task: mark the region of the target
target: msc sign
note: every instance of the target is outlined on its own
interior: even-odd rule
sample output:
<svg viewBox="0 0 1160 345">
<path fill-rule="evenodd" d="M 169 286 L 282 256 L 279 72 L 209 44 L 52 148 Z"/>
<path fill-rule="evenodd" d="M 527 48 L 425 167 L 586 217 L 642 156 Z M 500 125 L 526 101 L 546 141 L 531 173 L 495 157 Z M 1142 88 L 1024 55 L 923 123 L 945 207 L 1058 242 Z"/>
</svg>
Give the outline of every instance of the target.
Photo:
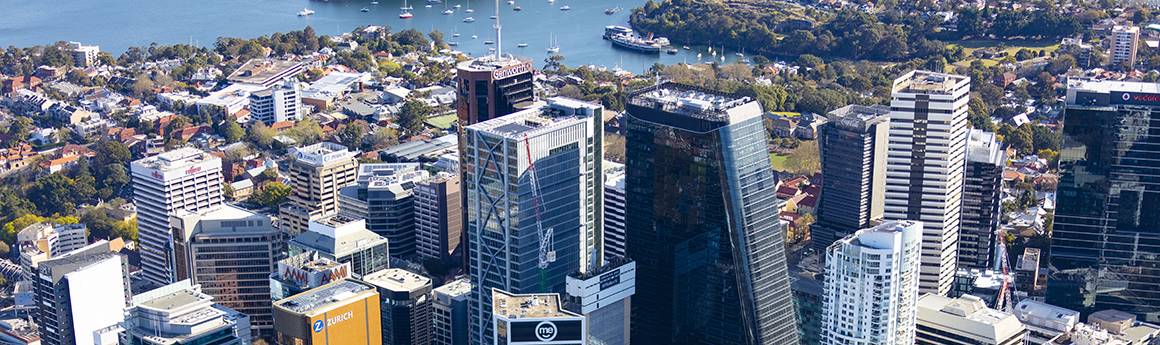
<svg viewBox="0 0 1160 345">
<path fill-rule="evenodd" d="M 1110 103 L 1115 104 L 1138 105 L 1160 106 L 1160 94 L 1117 91 L 1119 92 L 1112 92 L 1110 96 Z"/>
</svg>

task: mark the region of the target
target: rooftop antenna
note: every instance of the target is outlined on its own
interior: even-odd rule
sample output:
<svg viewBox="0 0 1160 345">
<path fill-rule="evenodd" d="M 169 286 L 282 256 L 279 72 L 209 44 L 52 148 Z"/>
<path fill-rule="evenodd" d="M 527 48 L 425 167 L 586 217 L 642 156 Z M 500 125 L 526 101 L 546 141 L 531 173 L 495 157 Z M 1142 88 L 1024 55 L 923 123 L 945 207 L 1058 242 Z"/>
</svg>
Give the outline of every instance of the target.
<svg viewBox="0 0 1160 345">
<path fill-rule="evenodd" d="M 502 28 L 500 20 L 500 0 L 495 0 L 495 21 L 494 28 L 496 32 L 496 49 L 495 56 L 496 60 L 502 59 Z"/>
</svg>

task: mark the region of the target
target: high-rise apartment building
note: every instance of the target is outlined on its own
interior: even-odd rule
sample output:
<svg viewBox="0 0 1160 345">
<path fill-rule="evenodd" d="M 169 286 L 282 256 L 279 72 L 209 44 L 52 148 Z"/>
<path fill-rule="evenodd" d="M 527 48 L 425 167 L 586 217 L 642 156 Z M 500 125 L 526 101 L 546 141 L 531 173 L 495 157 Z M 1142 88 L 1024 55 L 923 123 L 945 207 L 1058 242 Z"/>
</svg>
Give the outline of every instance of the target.
<svg viewBox="0 0 1160 345">
<path fill-rule="evenodd" d="M 919 284 L 920 291 L 945 295 L 950 292 L 955 274 L 962 202 L 963 182 L 967 138 L 969 129 L 967 116 L 970 81 L 969 77 L 924 71 L 912 71 L 895 80 L 892 89 L 889 139 L 887 157 L 886 190 L 884 214 L 886 220 L 910 220 L 921 221 L 924 227 L 921 274 Z"/>
<path fill-rule="evenodd" d="M 351 280 L 341 280 L 277 301 L 274 305 L 276 344 L 313 345 L 341 344 L 346 345 L 382 345 L 380 316 L 380 296 L 374 287 L 363 283 Z"/>
<path fill-rule="evenodd" d="M 564 306 L 570 311 L 583 315 L 587 321 L 584 331 L 588 344 L 600 345 L 621 344 L 631 344 L 631 327 L 630 322 L 632 297 L 635 293 L 636 275 L 636 262 L 619 258 L 612 258 L 597 270 L 584 273 L 574 273 L 567 278 L 567 291 Z"/>
<path fill-rule="evenodd" d="M 88 230 L 84 224 L 56 224 L 43 222 L 31 225 L 19 231 L 16 237 L 16 245 L 20 258 L 20 265 L 27 272 L 35 272 L 37 265 L 41 262 L 81 248 L 88 244 L 87 238 Z"/>
<path fill-rule="evenodd" d="M 492 344 L 493 338 L 491 289 L 500 289 L 516 293 L 563 292 L 567 275 L 573 272 L 592 270 L 601 261 L 602 233 L 600 226 L 601 189 L 602 107 L 570 99 L 552 98 L 546 105 L 467 126 L 463 165 L 466 171 L 464 179 L 468 213 L 467 224 L 469 273 L 473 281 L 471 335 L 474 344 Z"/>
<path fill-rule="evenodd" d="M 268 125 L 278 122 L 287 121 L 295 121 L 300 119 L 303 111 L 299 87 L 295 80 L 286 80 L 277 85 L 251 93 L 249 97 L 249 107 L 252 118 Z"/>
<path fill-rule="evenodd" d="M 270 306 L 271 296 L 270 277 L 286 249 L 284 234 L 273 226 L 269 216 L 258 214 L 230 205 L 223 205 L 216 208 L 196 212 L 178 211 L 171 219 L 172 232 L 175 237 L 175 248 L 177 260 L 177 274 L 179 279 L 187 279 L 200 286 L 199 291 L 212 297 L 217 303 L 247 315 L 255 334 L 269 336 L 273 326 L 272 310 Z"/>
<path fill-rule="evenodd" d="M 290 153 L 291 159 L 287 167 L 292 190 L 287 203 L 280 208 L 279 227 L 291 235 L 296 235 L 308 229 L 310 221 L 339 213 L 339 190 L 356 182 L 358 164 L 357 151 L 351 151 L 339 144 L 328 142 L 293 149 Z"/>
<path fill-rule="evenodd" d="M 117 325 L 124 320 L 124 309 L 129 301 L 130 291 L 127 259 L 109 250 L 108 243 L 100 241 L 56 258 L 42 262 L 38 266 L 34 279 L 37 310 L 35 320 L 39 327 L 42 343 L 46 345 L 94 345 L 95 333 L 104 328 Z"/>
<path fill-rule="evenodd" d="M 1001 216 L 1001 202 L 1002 174 L 1007 159 L 1001 144 L 996 138 L 995 134 L 972 128 L 968 137 L 967 152 L 962 200 L 961 227 L 959 241 L 958 262 L 959 268 L 971 268 L 986 269 L 994 267 L 996 234 Z"/>
<path fill-rule="evenodd" d="M 74 61 L 74 65 L 81 68 L 93 66 L 95 65 L 99 56 L 100 52 L 99 46 L 93 45 L 84 45 L 79 42 L 68 42 L 68 50 Z"/>
<path fill-rule="evenodd" d="M 1023 345 L 1028 332 L 1015 315 L 989 308 L 980 298 L 969 294 L 958 298 L 950 298 L 933 294 L 925 294 L 919 298 L 916 319 L 916 338 L 914 344 L 919 345 L 970 345 L 975 344 L 998 345 Z"/>
<path fill-rule="evenodd" d="M 890 109 L 883 106 L 850 105 L 833 111 L 827 115 L 828 121 L 818 128 L 818 142 L 821 153 L 822 191 L 816 214 L 816 222 L 810 226 L 811 245 L 820 252 L 836 241 L 857 230 L 871 227 L 871 221 L 883 218 L 885 186 L 886 158 Z"/>
<path fill-rule="evenodd" d="M 223 203 L 221 159 L 197 149 L 188 147 L 177 149 L 135 161 L 131 165 L 134 194 L 133 199 L 138 211 L 138 234 L 142 275 L 147 280 L 159 286 L 167 285 L 176 281 L 176 261 L 173 236 L 170 230 L 169 217 L 179 211 L 198 212 L 215 207 Z"/>
<path fill-rule="evenodd" d="M 375 287 L 380 295 L 381 306 L 382 344 L 405 345 L 429 345 L 431 341 L 432 319 L 432 283 L 430 279 L 421 275 L 404 270 L 393 268 L 369 274 L 363 277 L 362 281 Z"/>
<path fill-rule="evenodd" d="M 1145 321 L 1154 322 L 1160 320 L 1160 290 L 1153 284 L 1160 279 L 1160 208 L 1160 162 L 1156 158 L 1160 143 L 1156 134 L 1160 126 L 1160 84 L 1111 81 L 1070 80 L 1067 91 L 1062 144 L 1059 158 L 1060 180 L 1057 190 L 1052 243 L 1049 253 L 1053 270 L 1047 283 L 1047 303 L 1086 313 L 1106 309 L 1115 309 L 1137 314 Z"/>
<path fill-rule="evenodd" d="M 915 343 L 915 325 L 920 247 L 923 228 L 921 222 L 905 221 L 889 221 L 877 226 L 861 230 L 835 242 L 826 250 L 826 273 L 824 287 L 822 327 L 822 344 L 868 345 L 879 344 L 911 345 Z"/>
<path fill-rule="evenodd" d="M 1123 26 L 1117 25 L 1112 28 L 1110 40 L 1110 61 L 1113 66 L 1119 66 L 1124 65 L 1131 66 L 1135 66 L 1137 58 L 1137 54 L 1139 46 L 1140 28 L 1136 26 Z"/>
<path fill-rule="evenodd" d="M 338 262 L 320 255 L 315 251 L 306 251 L 286 258 L 278 262 L 278 268 L 270 277 L 271 299 L 276 301 L 320 286 L 351 277 L 351 264 Z"/>
<path fill-rule="evenodd" d="M 456 83 L 458 87 L 456 102 L 456 108 L 461 128 L 474 124 L 503 116 L 532 107 L 535 99 L 533 84 L 534 68 L 531 61 L 523 60 L 508 56 L 491 55 L 462 62 L 457 66 Z"/>
<path fill-rule="evenodd" d="M 421 260 L 431 260 L 439 262 L 446 262 L 450 261 L 452 254 L 460 246 L 463 226 L 462 211 L 462 197 L 459 177 L 450 173 L 442 172 L 416 183 L 414 190 L 415 207 L 416 243 L 417 254 Z"/>
<path fill-rule="evenodd" d="M 186 280 L 133 296 L 131 305 L 127 309 L 120 345 L 198 344 L 247 345 L 251 343 L 251 327 L 249 323 L 250 316 L 215 303 L 213 297 L 201 291 L 200 287 Z"/>
<path fill-rule="evenodd" d="M 367 229 L 388 239 L 391 255 L 396 258 L 405 259 L 413 259 L 416 253 L 416 231 L 414 191 L 416 184 L 428 178 L 430 174 L 417 163 L 377 163 L 375 164 L 363 164 L 358 167 L 357 183 L 343 188 L 339 191 L 340 212 L 357 219 L 365 219 Z"/>
<path fill-rule="evenodd" d="M 341 215 L 335 215 L 309 222 L 309 231 L 303 232 L 289 241 L 289 255 L 298 255 L 312 251 L 317 253 L 321 257 L 336 261 L 340 263 L 349 263 L 351 275 L 357 278 L 367 274 L 390 268 L 388 240 L 366 229 L 366 221 L 362 219 L 355 219 Z"/>
<path fill-rule="evenodd" d="M 626 217 L 625 212 L 626 208 L 625 199 L 626 190 L 624 165 L 605 160 L 604 201 L 604 252 L 607 260 L 612 260 L 616 258 L 626 258 Z"/>
<path fill-rule="evenodd" d="M 448 283 L 433 290 L 432 345 L 467 345 L 469 332 L 469 299 L 473 288 L 469 279 L 463 278 Z"/>
<path fill-rule="evenodd" d="M 766 147 L 768 138 L 761 119 L 763 111 L 757 100 L 670 82 L 642 89 L 631 96 L 626 104 L 627 118 L 626 213 L 628 256 L 637 262 L 637 292 L 632 302 L 632 343 L 713 344 L 798 344 L 784 250 L 784 224 L 778 221 L 779 204 L 775 198 L 776 181 Z"/>
</svg>

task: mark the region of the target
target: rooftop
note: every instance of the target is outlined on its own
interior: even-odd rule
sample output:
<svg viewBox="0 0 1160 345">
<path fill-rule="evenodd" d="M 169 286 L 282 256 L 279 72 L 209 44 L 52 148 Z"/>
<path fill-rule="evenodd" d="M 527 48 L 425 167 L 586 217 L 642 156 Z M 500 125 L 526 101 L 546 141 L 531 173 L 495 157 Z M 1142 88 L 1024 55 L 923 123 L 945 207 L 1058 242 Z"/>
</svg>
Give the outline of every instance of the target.
<svg viewBox="0 0 1160 345">
<path fill-rule="evenodd" d="M 182 289 L 138 303 L 138 305 L 149 308 L 167 312 L 171 312 L 194 305 L 212 301 L 212 297 L 205 294 L 188 289 Z"/>
<path fill-rule="evenodd" d="M 461 70 L 465 70 L 471 72 L 478 72 L 493 71 L 509 67 L 525 64 L 530 66 L 530 60 L 520 59 L 510 55 L 507 55 L 497 59 L 494 55 L 490 54 L 485 56 L 461 62 L 456 66 Z"/>
<path fill-rule="evenodd" d="M 401 269 L 395 268 L 388 269 L 368 274 L 361 279 L 368 283 L 391 291 L 402 292 L 409 292 L 419 290 L 432 284 L 431 279 L 418 274 Z"/>
<path fill-rule="evenodd" d="M 842 241 L 848 241 L 852 244 L 864 247 L 878 249 L 890 249 L 894 247 L 895 236 L 902 236 L 904 242 L 908 238 L 918 241 L 922 233 L 922 227 L 921 223 L 907 220 L 901 221 L 887 221 L 877 226 L 857 231 Z"/>
<path fill-rule="evenodd" d="M 546 104 L 468 126 L 469 129 L 511 139 L 520 139 L 539 135 L 558 128 L 570 126 L 587 121 L 586 117 L 595 114 L 587 110 L 599 108 L 598 106 L 561 98 L 554 98 Z"/>
<path fill-rule="evenodd" d="M 916 70 L 901 77 L 895 80 L 893 91 L 896 92 L 913 93 L 932 94 L 950 94 L 957 90 L 959 86 L 965 83 L 969 83 L 969 78 L 964 76 L 926 71 Z"/>
<path fill-rule="evenodd" d="M 343 264 L 331 259 L 319 256 L 317 252 L 313 251 L 307 251 L 287 258 L 280 261 L 279 264 L 302 269 L 308 271 L 319 272 L 331 269 Z"/>
<path fill-rule="evenodd" d="M 1097 80 L 1082 78 L 1069 78 L 1067 82 L 1069 90 L 1073 89 L 1081 91 L 1100 93 L 1109 93 L 1113 91 L 1148 93 L 1160 93 L 1160 83 L 1104 80 Z"/>
<path fill-rule="evenodd" d="M 296 69 L 300 70 L 305 68 L 303 62 L 275 59 L 251 59 L 228 76 L 227 80 L 238 83 L 259 84 L 267 84 L 271 79 L 275 79 L 290 73 L 295 73 Z"/>
<path fill-rule="evenodd" d="M 561 302 L 558 294 L 511 294 L 501 290 L 496 289 L 492 289 L 492 294 L 493 314 L 511 319 L 558 317 L 578 317 L 579 315 L 568 311 L 561 308 Z"/>
<path fill-rule="evenodd" d="M 880 105 L 865 106 L 863 105 L 852 104 L 829 112 L 826 117 L 831 122 L 843 127 L 859 130 L 864 130 L 869 125 L 889 121 L 888 115 L 890 111 L 889 107 Z"/>
<path fill-rule="evenodd" d="M 360 164 L 357 178 L 358 184 L 369 189 L 381 189 L 398 187 L 402 189 L 411 189 L 414 184 L 427 178 L 430 174 L 425 170 L 421 169 L 421 164 L 417 163 L 369 163 L 371 164 Z"/>
<path fill-rule="evenodd" d="M 637 91 L 629 98 L 629 104 L 647 108 L 659 109 L 666 112 L 704 119 L 713 120 L 723 120 L 743 106 L 756 107 L 760 110 L 760 106 L 748 97 L 716 91 L 688 85 L 668 82 Z"/>
<path fill-rule="evenodd" d="M 331 142 L 321 142 L 316 144 L 291 149 L 290 153 L 295 160 L 316 166 L 322 166 L 332 162 L 343 161 L 357 158 L 358 151 L 351 151 L 343 145 Z"/>
<path fill-rule="evenodd" d="M 987 132 L 980 129 L 971 129 L 969 133 L 967 158 L 969 162 L 974 162 L 987 163 L 998 166 L 1004 163 L 1003 157 L 1004 151 L 1001 144 L 997 139 L 996 134 L 991 132 Z"/>
<path fill-rule="evenodd" d="M 343 280 L 319 287 L 285 299 L 275 302 L 274 305 L 295 313 L 306 315 L 312 315 L 334 307 L 343 305 L 357 298 L 361 298 L 367 295 L 376 293 L 373 287 L 349 280 Z"/>
<path fill-rule="evenodd" d="M 133 164 L 165 172 L 183 169 L 211 160 L 219 159 L 199 149 L 190 147 L 184 147 L 168 151 L 155 156 L 145 158 L 135 161 Z"/>
<path fill-rule="evenodd" d="M 466 296 L 470 294 L 472 289 L 472 285 L 469 279 L 464 278 L 453 281 L 434 289 L 437 294 L 442 294 L 454 297 L 457 296 Z"/>
<path fill-rule="evenodd" d="M 1005 340 L 1011 336 L 1022 331 L 1024 327 L 1013 314 L 1005 313 L 994 309 L 988 308 L 980 298 L 970 295 L 965 295 L 959 298 L 952 298 L 931 294 L 925 294 L 917 301 L 918 313 L 917 319 L 919 324 L 934 325 L 960 332 L 993 339 Z"/>
</svg>

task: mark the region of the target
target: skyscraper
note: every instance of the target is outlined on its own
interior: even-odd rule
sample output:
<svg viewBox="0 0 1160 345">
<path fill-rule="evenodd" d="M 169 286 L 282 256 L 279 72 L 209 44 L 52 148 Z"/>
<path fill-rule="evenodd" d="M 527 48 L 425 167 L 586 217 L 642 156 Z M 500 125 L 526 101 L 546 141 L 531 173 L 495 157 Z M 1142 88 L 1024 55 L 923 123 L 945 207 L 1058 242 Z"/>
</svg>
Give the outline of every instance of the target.
<svg viewBox="0 0 1160 345">
<path fill-rule="evenodd" d="M 817 211 L 817 220 L 810 228 L 811 243 L 816 250 L 823 251 L 832 243 L 859 229 L 869 228 L 872 220 L 882 219 L 885 193 L 886 156 L 889 124 L 889 107 L 850 105 L 830 112 L 827 117 L 829 121 L 818 128 L 818 142 L 821 152 L 822 178 L 822 191 Z"/>
<path fill-rule="evenodd" d="M 547 105 L 467 126 L 463 165 L 467 172 L 464 179 L 468 213 L 467 224 L 469 273 L 473 281 L 471 304 L 472 342 L 476 344 L 492 344 L 493 338 L 491 289 L 495 288 L 518 293 L 565 292 L 565 277 L 572 272 L 594 269 L 600 261 L 601 236 L 599 213 L 601 205 L 601 128 L 602 110 L 600 106 L 562 98 L 552 98 Z"/>
<path fill-rule="evenodd" d="M 417 183 L 428 178 L 430 174 L 417 163 L 377 163 L 358 166 L 357 184 L 341 188 L 339 195 L 341 212 L 353 218 L 366 220 L 367 229 L 386 238 L 389 244 L 391 255 L 396 258 L 405 259 L 413 259 L 416 253 L 416 228 L 415 224 L 414 189 Z"/>
<path fill-rule="evenodd" d="M 1155 284 L 1160 278 L 1160 210 L 1160 162 L 1156 158 L 1160 148 L 1160 137 L 1154 134 L 1160 131 L 1160 84 L 1111 81 L 1070 80 L 1067 92 L 1062 144 L 1059 157 L 1060 181 L 1058 185 L 1052 245 L 1050 250 L 1051 266 L 1059 270 L 1049 275 L 1047 300 L 1050 304 L 1087 313 L 1104 309 L 1116 309 L 1136 314 L 1151 323 L 1160 320 L 1160 291 Z"/>
<path fill-rule="evenodd" d="M 1110 52 L 1110 61 L 1113 66 L 1119 66 L 1124 65 L 1131 66 L 1135 66 L 1139 44 L 1140 32 L 1140 28 L 1136 26 L 1124 26 L 1116 25 L 1111 29 Z"/>
<path fill-rule="evenodd" d="M 532 107 L 535 99 L 533 84 L 534 67 L 530 61 L 518 59 L 510 56 L 501 56 L 489 55 L 459 63 L 457 70 L 456 82 L 458 89 L 456 100 L 456 108 L 461 128 L 474 124 L 503 116 Z"/>
<path fill-rule="evenodd" d="M 605 161 L 604 201 L 604 245 L 604 251 L 607 260 L 626 257 L 625 198 L 626 190 L 624 164 Z"/>
<path fill-rule="evenodd" d="M 65 255 L 40 263 L 34 276 L 37 311 L 35 317 L 44 345 L 63 345 L 67 344 L 84 345 L 94 344 L 94 334 L 101 329 L 116 325 L 124 319 L 124 309 L 127 305 L 130 293 L 127 261 L 119 254 L 109 251 L 108 243 L 100 241 Z"/>
<path fill-rule="evenodd" d="M 667 82 L 638 91 L 627 101 L 627 130 L 626 201 L 628 256 L 637 262 L 637 293 L 632 302 L 633 344 L 796 344 L 795 319 L 783 246 L 785 225 L 779 222 L 774 190 L 776 181 L 766 148 L 768 139 L 762 123 L 760 103 L 749 98 Z"/>
<path fill-rule="evenodd" d="M 452 254 L 460 245 L 463 225 L 461 191 L 460 180 L 458 176 L 443 172 L 419 182 L 414 188 L 415 208 L 416 238 L 418 255 L 421 260 L 434 260 L 440 262 L 448 262 Z"/>
<path fill-rule="evenodd" d="M 892 89 L 886 181 L 885 220 L 920 220 L 924 227 L 921 275 L 919 285 L 920 291 L 945 295 L 950 292 L 955 274 L 961 213 L 964 169 L 968 130 L 967 107 L 971 79 L 961 76 L 924 71 L 912 71 L 895 80 Z"/>
<path fill-rule="evenodd" d="M 125 312 L 126 318 L 120 344 L 131 345 L 181 344 L 204 344 L 245 345 L 250 344 L 251 338 L 249 316 L 214 302 L 214 297 L 202 292 L 199 285 L 191 284 L 187 279 L 179 282 L 133 296 L 131 305 Z"/>
<path fill-rule="evenodd" d="M 169 224 L 169 217 L 178 211 L 197 212 L 221 205 L 223 201 L 221 159 L 194 148 L 179 148 L 162 154 L 137 160 L 131 164 L 134 191 L 133 199 L 138 211 L 138 230 L 142 277 L 160 287 L 175 282 L 176 259 L 174 255 L 173 238 Z"/>
<path fill-rule="evenodd" d="M 289 241 L 289 255 L 298 255 L 310 251 L 314 251 L 321 257 L 339 262 L 350 264 L 351 275 L 358 277 L 388 268 L 390 263 L 388 240 L 366 229 L 365 219 L 355 219 L 342 215 L 335 215 L 309 222 L 309 231 L 303 232 Z"/>
<path fill-rule="evenodd" d="M 448 283 L 433 290 L 433 320 L 432 345 L 467 345 L 469 330 L 469 299 L 472 289 L 470 279 L 462 278 Z"/>
<path fill-rule="evenodd" d="M 220 304 L 249 316 L 249 325 L 253 327 L 254 333 L 265 336 L 271 335 L 273 323 L 271 301 L 270 277 L 286 249 L 284 234 L 273 226 L 269 216 L 258 214 L 230 205 L 224 205 L 198 212 L 178 211 L 171 219 L 172 232 L 175 237 L 178 279 L 188 279 L 199 286 L 199 291 L 213 297 Z"/>
<path fill-rule="evenodd" d="M 871 228 L 860 230 L 834 243 L 827 248 L 826 271 L 824 287 L 822 329 L 822 344 L 885 344 L 908 345 L 915 344 L 915 317 L 918 294 L 918 276 L 922 226 L 921 222 L 903 221 L 891 221 Z"/>
<path fill-rule="evenodd" d="M 994 265 L 995 245 L 995 238 L 1001 215 L 1000 205 L 1002 176 L 1005 163 L 1005 154 L 994 133 L 973 129 L 969 134 L 962 201 L 962 213 L 959 243 L 958 264 L 960 268 L 971 268 L 988 269 Z"/>
<path fill-rule="evenodd" d="M 381 304 L 380 309 L 381 313 L 382 337 L 383 344 L 402 345 L 429 345 L 431 340 L 432 318 L 432 284 L 430 279 L 421 275 L 400 269 L 393 268 L 380 271 L 365 276 L 361 279 L 368 284 L 375 286 L 380 296 Z"/>
<path fill-rule="evenodd" d="M 288 172 L 292 190 L 287 203 L 280 208 L 279 227 L 291 235 L 296 235 L 308 229 L 310 221 L 337 214 L 339 210 L 338 194 L 341 188 L 356 182 L 358 164 L 357 152 L 348 150 L 344 145 L 328 142 L 324 142 L 290 150 L 291 160 L 288 165 Z"/>
</svg>

